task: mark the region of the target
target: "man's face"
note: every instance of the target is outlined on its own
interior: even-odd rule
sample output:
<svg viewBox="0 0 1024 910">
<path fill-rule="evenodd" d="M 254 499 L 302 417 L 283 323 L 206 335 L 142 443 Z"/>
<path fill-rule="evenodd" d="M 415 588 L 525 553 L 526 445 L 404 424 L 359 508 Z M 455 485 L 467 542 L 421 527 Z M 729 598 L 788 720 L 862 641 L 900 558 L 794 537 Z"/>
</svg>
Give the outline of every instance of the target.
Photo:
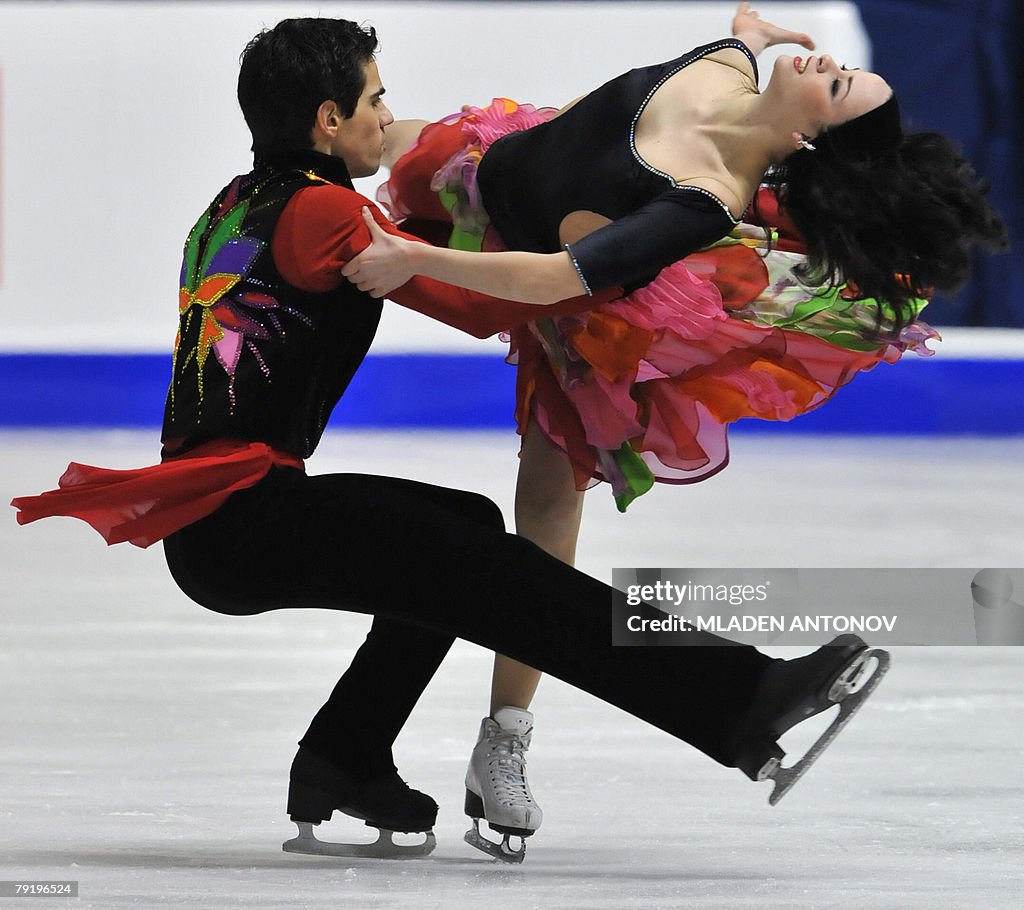
<svg viewBox="0 0 1024 910">
<path fill-rule="evenodd" d="M 343 120 L 331 142 L 331 154 L 344 160 L 352 178 L 371 176 L 378 171 L 384 149 L 384 128 L 393 122 L 394 118 L 382 99 L 384 92 L 376 63 L 371 59 L 364 66 L 365 86 L 352 117 Z"/>
</svg>

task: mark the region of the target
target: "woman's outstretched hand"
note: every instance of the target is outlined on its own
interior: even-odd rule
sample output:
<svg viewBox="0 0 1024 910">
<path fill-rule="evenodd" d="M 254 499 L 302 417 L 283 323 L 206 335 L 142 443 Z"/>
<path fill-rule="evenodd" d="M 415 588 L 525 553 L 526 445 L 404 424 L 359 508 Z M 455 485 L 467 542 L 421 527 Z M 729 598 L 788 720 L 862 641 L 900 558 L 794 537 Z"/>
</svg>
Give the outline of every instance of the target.
<svg viewBox="0 0 1024 910">
<path fill-rule="evenodd" d="M 390 234 L 381 229 L 370 213 L 369 208 L 364 206 L 361 212 L 369 232 L 372 243 L 342 268 L 342 275 L 358 288 L 376 298 L 380 298 L 409 281 L 416 273 L 413 268 L 410 253 L 419 244 Z"/>
<path fill-rule="evenodd" d="M 761 19 L 758 13 L 750 8 L 749 2 L 741 2 L 734 16 L 732 27 L 733 36 L 743 40 L 755 56 L 768 47 L 783 44 L 797 44 L 809 50 L 815 49 L 815 44 L 808 34 L 787 30 Z"/>
</svg>

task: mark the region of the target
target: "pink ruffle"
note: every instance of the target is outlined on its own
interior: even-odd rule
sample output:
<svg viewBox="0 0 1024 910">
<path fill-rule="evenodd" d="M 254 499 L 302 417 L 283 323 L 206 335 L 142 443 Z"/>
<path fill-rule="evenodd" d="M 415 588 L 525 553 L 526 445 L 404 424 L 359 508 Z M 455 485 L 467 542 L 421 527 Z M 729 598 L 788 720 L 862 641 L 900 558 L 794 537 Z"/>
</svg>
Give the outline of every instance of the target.
<svg viewBox="0 0 1024 910">
<path fill-rule="evenodd" d="M 470 107 L 458 114 L 449 115 L 448 122 L 460 121 L 463 132 L 475 138 L 479 144 L 482 155 L 494 142 L 510 133 L 528 129 L 548 121 L 557 114 L 557 109 L 548 107 L 538 108 L 529 104 L 519 104 L 506 98 L 495 98 L 486 108 Z"/>
<path fill-rule="evenodd" d="M 560 321 L 555 346 L 543 330 L 514 332 L 512 361 L 518 364 L 522 377 L 517 415 L 522 430 L 531 413 L 546 436 L 571 458 L 580 489 L 596 479 L 616 483 L 618 467 L 611 455 L 627 443 L 640 456 L 658 482 L 693 483 L 719 472 L 728 462 L 727 424 L 744 417 L 786 421 L 821 405 L 856 374 L 900 355 L 895 347 L 872 353 L 853 352 L 800 332 L 748 323 L 728 316 L 716 285 L 693 276 L 682 262 L 663 270 L 655 281 L 624 299 L 597 307 L 592 313 Z M 622 350 L 640 350 L 624 369 Z M 607 346 L 609 316 L 617 333 Z"/>
</svg>

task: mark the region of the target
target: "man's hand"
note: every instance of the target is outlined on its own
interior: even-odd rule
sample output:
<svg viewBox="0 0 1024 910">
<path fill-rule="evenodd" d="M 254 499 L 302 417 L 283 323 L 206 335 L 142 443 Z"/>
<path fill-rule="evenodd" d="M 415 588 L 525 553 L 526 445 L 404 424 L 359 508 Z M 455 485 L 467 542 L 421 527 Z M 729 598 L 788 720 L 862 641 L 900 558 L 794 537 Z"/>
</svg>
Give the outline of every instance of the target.
<svg viewBox="0 0 1024 910">
<path fill-rule="evenodd" d="M 415 274 L 411 255 L 420 244 L 389 234 L 381 229 L 368 210 L 364 205 L 362 215 L 370 235 L 370 245 L 342 268 L 342 274 L 358 288 L 376 298 L 383 297 L 396 288 L 408 282 Z"/>
<path fill-rule="evenodd" d="M 816 47 L 809 35 L 784 29 L 762 19 L 756 11 L 751 10 L 749 2 L 741 2 L 733 19 L 732 28 L 733 36 L 743 41 L 756 57 L 765 48 L 781 44 L 797 44 L 811 51 Z"/>
</svg>

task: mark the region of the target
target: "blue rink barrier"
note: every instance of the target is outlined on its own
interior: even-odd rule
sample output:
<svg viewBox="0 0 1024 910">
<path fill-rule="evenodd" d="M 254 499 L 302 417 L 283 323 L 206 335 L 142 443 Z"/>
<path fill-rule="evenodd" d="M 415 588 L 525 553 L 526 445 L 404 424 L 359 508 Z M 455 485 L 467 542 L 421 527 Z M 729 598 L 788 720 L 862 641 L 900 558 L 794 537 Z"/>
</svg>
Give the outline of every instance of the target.
<svg viewBox="0 0 1024 910">
<path fill-rule="evenodd" d="M 918 360 L 909 358 L 896 365 L 883 365 L 857 378 L 820 409 L 786 424 L 746 419 L 734 427 L 739 432 L 923 435 L 1024 435 L 1024 359 L 950 359 Z M 150 354 L 11 354 L 0 354 L 0 426 L 30 428 L 107 427 L 154 427 L 160 424 L 171 364 L 169 356 Z M 514 371 L 499 355 L 383 354 L 368 357 L 333 415 L 331 427 L 395 429 L 412 428 L 497 429 L 513 426 Z"/>
</svg>

